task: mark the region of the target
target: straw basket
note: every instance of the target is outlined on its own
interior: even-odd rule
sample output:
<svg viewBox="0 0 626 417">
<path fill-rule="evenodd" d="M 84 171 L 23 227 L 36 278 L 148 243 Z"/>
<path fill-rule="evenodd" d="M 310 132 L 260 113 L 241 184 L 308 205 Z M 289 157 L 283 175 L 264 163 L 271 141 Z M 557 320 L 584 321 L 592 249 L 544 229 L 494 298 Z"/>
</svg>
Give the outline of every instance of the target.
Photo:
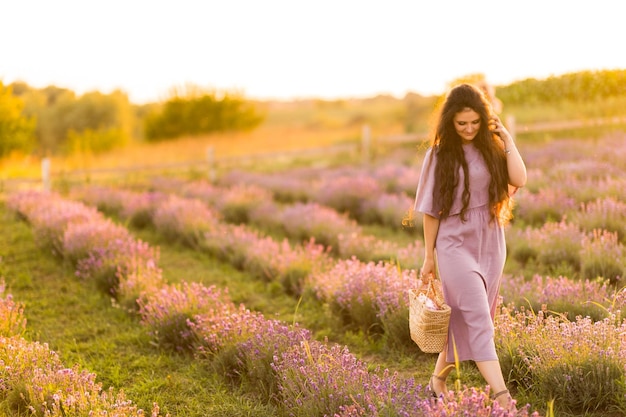
<svg viewBox="0 0 626 417">
<path fill-rule="evenodd" d="M 444 302 L 441 287 L 441 282 L 437 279 L 431 279 L 427 287 L 417 290 L 409 289 L 409 322 L 411 339 L 415 342 L 422 351 L 428 353 L 438 353 L 442 351 L 445 345 L 448 333 L 449 320 L 451 311 L 450 307 Z M 439 309 L 433 310 L 427 307 L 424 300 L 419 300 L 419 295 L 423 293 L 432 300 Z"/>
</svg>

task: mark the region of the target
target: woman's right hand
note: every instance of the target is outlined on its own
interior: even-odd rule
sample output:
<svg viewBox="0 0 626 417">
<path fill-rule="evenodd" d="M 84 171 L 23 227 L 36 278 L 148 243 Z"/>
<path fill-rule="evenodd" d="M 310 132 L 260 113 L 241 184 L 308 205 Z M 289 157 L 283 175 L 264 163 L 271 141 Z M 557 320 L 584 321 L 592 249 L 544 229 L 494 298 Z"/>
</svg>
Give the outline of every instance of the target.
<svg viewBox="0 0 626 417">
<path fill-rule="evenodd" d="M 421 267 L 420 273 L 420 277 L 423 283 L 426 284 L 434 277 L 435 271 L 435 265 L 434 260 L 435 259 L 426 257 L 423 262 L 422 269 Z"/>
</svg>

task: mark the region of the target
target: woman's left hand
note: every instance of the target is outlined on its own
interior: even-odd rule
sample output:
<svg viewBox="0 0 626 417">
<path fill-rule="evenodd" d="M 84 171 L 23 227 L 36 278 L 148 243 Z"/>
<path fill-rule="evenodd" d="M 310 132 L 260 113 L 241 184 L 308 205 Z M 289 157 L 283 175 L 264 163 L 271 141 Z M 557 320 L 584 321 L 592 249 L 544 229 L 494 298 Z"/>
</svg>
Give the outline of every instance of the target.
<svg viewBox="0 0 626 417">
<path fill-rule="evenodd" d="M 500 120 L 498 116 L 492 116 L 489 121 L 489 130 L 494 133 L 498 135 L 506 146 L 507 141 L 512 141 L 512 137 L 510 133 L 503 124 Z"/>
</svg>

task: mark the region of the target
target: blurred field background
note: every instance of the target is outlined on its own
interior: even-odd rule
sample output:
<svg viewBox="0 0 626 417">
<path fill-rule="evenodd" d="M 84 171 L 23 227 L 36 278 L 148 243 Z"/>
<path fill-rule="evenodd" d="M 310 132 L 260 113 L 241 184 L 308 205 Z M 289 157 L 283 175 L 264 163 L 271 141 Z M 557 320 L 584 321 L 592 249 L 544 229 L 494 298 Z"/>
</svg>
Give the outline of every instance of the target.
<svg viewBox="0 0 626 417">
<path fill-rule="evenodd" d="M 236 162 L 237 158 L 316 149 L 339 145 L 352 145 L 357 150 L 363 146 L 364 128 L 369 130 L 372 157 L 399 141 L 414 145 L 427 137 L 433 112 L 441 96 L 422 96 L 411 92 L 401 98 L 383 95 L 366 98 L 349 98 L 338 100 L 305 99 L 289 101 L 257 101 L 247 98 L 240 92 L 217 91 L 193 85 L 172 88 L 169 97 L 162 102 L 139 105 L 130 102 L 122 91 L 105 94 L 95 91 L 79 96 L 69 90 L 52 86 L 37 90 L 24 83 L 0 84 L 0 103 L 5 110 L 0 117 L 0 180 L 19 179 L 35 180 L 41 177 L 41 160 L 46 157 L 51 161 L 50 170 L 53 177 L 66 176 L 78 171 L 89 174 L 104 170 L 109 171 L 173 166 L 186 167 L 202 166 L 207 160 Z M 496 95 L 504 104 L 502 119 L 515 121 L 515 132 L 520 141 L 545 141 L 557 136 L 600 137 L 605 132 L 626 127 L 626 69 L 571 73 L 544 79 L 526 79 L 507 85 L 496 86 Z M 462 81 L 476 82 L 484 79 L 483 74 L 471 74 L 451 81 L 450 86 Z M 320 163 L 323 159 L 323 150 L 313 156 Z"/>
</svg>

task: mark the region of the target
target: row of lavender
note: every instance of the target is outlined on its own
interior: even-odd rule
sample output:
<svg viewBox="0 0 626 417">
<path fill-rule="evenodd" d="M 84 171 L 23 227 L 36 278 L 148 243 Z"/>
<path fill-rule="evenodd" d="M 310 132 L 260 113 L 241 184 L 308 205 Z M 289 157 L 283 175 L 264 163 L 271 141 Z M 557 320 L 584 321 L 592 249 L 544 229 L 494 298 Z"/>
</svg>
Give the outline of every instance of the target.
<svg viewBox="0 0 626 417">
<path fill-rule="evenodd" d="M 559 408 L 576 411 L 587 411 L 596 407 L 607 409 L 624 406 L 624 394 L 618 382 L 626 364 L 626 354 L 623 342 L 624 325 L 619 317 L 619 312 L 626 302 L 626 291 L 617 291 L 605 281 L 571 280 L 564 277 L 553 278 L 536 275 L 531 281 L 516 276 L 505 280 L 503 290 L 506 298 L 517 300 L 522 306 L 527 303 L 524 299 L 532 300 L 537 308 L 525 312 L 523 307 L 516 313 L 505 312 L 497 318 L 498 349 L 510 380 L 539 404 L 555 397 L 561 401 Z M 381 296 L 396 297 L 405 290 L 384 279 L 401 282 L 401 277 L 394 275 L 392 269 L 379 269 L 373 264 L 365 265 L 354 260 L 339 260 L 330 266 L 318 257 L 316 265 L 327 265 L 320 270 L 306 269 L 305 282 L 318 288 L 335 286 L 334 300 L 342 305 L 343 311 L 349 311 L 354 323 L 371 325 L 378 316 L 386 319 L 382 327 L 386 332 L 401 331 L 406 332 L 406 305 L 389 318 L 385 315 L 395 310 L 385 310 L 379 301 Z M 229 236 L 235 236 L 234 230 L 245 230 L 244 226 L 220 225 L 230 232 L 219 234 L 213 233 L 201 226 L 202 211 L 208 208 L 197 201 L 174 196 L 162 197 L 158 205 L 150 207 L 155 227 L 165 233 L 172 233 L 171 221 L 164 222 L 161 207 L 169 207 L 165 212 L 176 219 L 180 237 L 196 230 L 202 230 L 208 240 L 214 243 L 221 237 L 220 251 L 210 253 L 233 253 L 232 245 L 242 241 L 238 238 L 230 241 Z M 280 275 L 277 269 L 270 268 L 270 260 L 280 258 L 277 244 L 268 244 L 272 239 L 257 237 L 263 244 L 248 239 L 236 247 L 237 253 L 231 260 L 240 260 L 242 266 L 251 265 L 249 270 L 273 271 Z M 155 204 L 154 194 L 117 191 L 97 194 L 109 204 L 119 204 L 120 213 L 133 217 L 133 200 L 138 198 Z M 546 319 L 543 312 L 535 313 L 544 303 L 570 313 L 568 317 L 576 317 L 579 313 L 596 319 L 580 318 L 570 321 L 563 315 L 550 315 Z M 554 388 L 563 386 L 575 391 L 582 390 L 586 394 L 573 396 Z M 590 382 L 611 375 L 609 386 L 604 383 L 591 386 Z M 594 377 L 589 379 L 577 376 L 581 369 Z M 595 396 L 601 399 L 596 405 L 588 400 Z M 180 212 L 173 211 L 171 202 L 175 202 Z M 573 343 L 577 346 L 576 355 L 571 355 Z M 259 268 L 259 262 L 266 262 L 265 266 Z M 206 248 L 200 241 L 195 241 L 199 246 Z M 195 209 L 182 210 L 186 205 Z M 566 358 L 565 362 L 558 361 L 560 357 Z"/>
<path fill-rule="evenodd" d="M 626 144 L 624 134 L 615 134 L 599 141 L 585 140 L 559 140 L 540 146 L 528 147 L 525 152 L 529 173 L 528 187 L 517 194 L 516 223 L 509 234 L 511 254 L 522 266 L 540 273 L 593 279 L 599 277 L 607 279 L 618 288 L 625 286 L 621 279 L 626 276 L 626 252 L 623 246 L 626 242 L 626 195 L 623 191 L 626 186 L 626 167 L 623 162 L 626 155 Z"/>
<path fill-rule="evenodd" d="M 620 232 L 620 238 L 624 238 L 624 213 L 626 173 L 623 161 L 626 156 L 626 142 L 623 134 L 605 138 L 601 142 L 574 140 L 560 140 L 538 145 L 521 145 L 529 171 L 529 186 L 519 193 L 516 217 L 524 224 L 539 226 L 548 221 L 561 221 L 564 216 L 578 223 L 587 231 L 597 228 Z M 333 169 L 299 169 L 273 174 L 234 171 L 219 179 L 219 185 L 230 187 L 244 184 L 257 186 L 269 191 L 276 200 L 284 202 L 315 202 L 350 214 L 352 218 L 365 222 L 378 216 L 381 223 L 396 227 L 403 213 L 398 213 L 399 207 L 405 210 L 411 205 L 401 195 L 413 197 L 419 177 L 421 160 L 415 160 L 410 167 L 406 163 L 389 161 L 378 167 L 341 167 Z M 395 214 L 385 201 L 400 203 Z M 599 213 L 606 213 L 608 217 L 601 222 Z M 417 156 L 423 156 L 423 151 Z"/>
<path fill-rule="evenodd" d="M 195 199 L 182 198 L 162 193 L 141 193 L 109 188 L 84 188 L 77 193 L 83 200 L 106 211 L 118 214 L 126 221 L 154 225 L 157 230 L 171 238 L 182 239 L 262 279 L 281 282 L 287 291 L 298 296 L 308 290 L 328 301 L 340 311 L 347 311 L 349 318 L 363 329 L 377 328 L 385 331 L 388 338 L 395 342 L 411 343 L 406 330 L 406 299 L 399 296 L 407 285 L 415 285 L 414 280 L 399 279 L 394 267 L 389 262 L 380 262 L 375 266 L 352 260 L 337 262 L 329 257 L 322 247 L 310 241 L 305 245 L 292 247 L 285 241 L 279 243 L 243 225 L 235 226 L 220 221 L 223 217 L 223 202 L 218 202 L 219 189 L 202 182 L 185 184 L 171 181 L 166 185 L 160 183 L 160 190 L 170 189 L 184 195 L 199 196 L 208 206 Z M 530 299 L 535 310 L 547 303 L 553 309 L 574 317 L 580 314 L 599 319 L 605 317 L 604 306 L 611 302 L 615 289 L 602 280 L 572 280 L 561 276 L 557 278 L 536 275 L 531 281 L 525 282 L 521 276 L 506 279 L 503 290 L 504 300 L 520 305 Z M 607 232 L 588 238 L 581 234 L 578 240 L 567 239 L 566 244 L 554 244 L 559 235 L 545 227 L 526 240 L 538 246 L 542 244 L 546 246 L 541 255 L 548 266 L 551 254 L 569 246 L 582 245 L 581 255 L 585 265 L 598 266 L 598 275 L 608 276 L 609 266 L 620 261 L 621 257 L 607 251 L 607 247 L 621 248 L 614 235 Z M 422 251 L 420 240 L 414 245 L 389 253 L 389 259 L 398 259 L 401 266 L 412 264 L 414 270 Z M 314 231 L 328 226 L 328 231 L 336 230 L 337 213 L 331 213 L 327 218 L 310 216 L 305 223 Z M 246 191 L 238 187 L 226 191 L 225 201 L 246 200 Z M 369 239 L 353 239 L 362 248 L 351 253 L 368 252 Z M 378 247 L 393 247 L 379 240 Z M 361 282 L 368 283 L 358 291 Z M 278 211 L 275 216 L 284 218 Z M 243 194 L 238 198 L 237 190 Z"/>
<path fill-rule="evenodd" d="M 163 198 L 162 194 L 172 194 L 201 201 L 213 210 L 223 221 L 233 224 L 248 224 L 266 230 L 274 230 L 296 240 L 308 240 L 313 237 L 316 242 L 329 248 L 333 253 L 342 258 L 356 257 L 364 261 L 372 261 L 396 259 L 403 267 L 416 269 L 415 247 L 399 248 L 397 244 L 377 239 L 373 236 L 365 234 L 362 227 L 354 219 L 332 207 L 313 202 L 287 204 L 277 203 L 269 191 L 258 186 L 245 184 L 226 187 L 213 185 L 205 181 L 190 182 L 169 178 L 156 178 L 141 188 L 154 190 L 153 199 Z M 388 194 L 380 198 L 386 201 L 389 209 L 387 216 L 398 226 L 409 205 L 405 198 Z M 94 195 L 100 209 L 119 211 L 119 204 L 117 198 L 109 202 Z M 131 221 L 142 223 L 141 209 L 121 208 L 134 212 Z M 90 198 L 92 194 L 106 193 L 106 190 L 93 189 L 83 198 Z"/>
<path fill-rule="evenodd" d="M 249 273 L 256 278 L 281 284 L 287 293 L 297 296 L 309 294 L 330 306 L 337 316 L 366 331 L 373 331 L 384 334 L 389 344 L 401 344 L 413 346 L 408 329 L 408 289 L 419 285 L 415 269 L 402 269 L 392 262 L 378 261 L 363 262 L 355 258 L 339 259 L 332 256 L 327 248 L 310 239 L 303 244 L 291 245 L 287 239 L 279 242 L 245 225 L 235 225 L 221 221 L 220 213 L 198 200 L 160 193 L 145 193 L 109 188 L 83 188 L 74 192 L 77 197 L 88 203 L 120 216 L 124 221 L 148 223 L 168 238 L 180 240 Z M 415 256 L 417 250 L 413 245 L 394 252 L 397 258 Z"/>
<path fill-rule="evenodd" d="M 268 400 L 275 400 L 286 415 L 301 416 L 368 416 L 389 415 L 406 416 L 474 415 L 507 416 L 507 412 L 489 403 L 487 392 L 470 389 L 459 390 L 446 404 L 424 396 L 420 385 L 411 378 L 404 379 L 384 371 L 369 372 L 368 366 L 342 347 L 312 340 L 310 332 L 297 326 L 289 326 L 233 304 L 225 291 L 195 283 L 172 285 L 164 284 L 158 264 L 158 251 L 132 238 L 129 234 L 93 209 L 78 203 L 65 200 L 53 194 L 31 192 L 12 195 L 7 205 L 30 222 L 36 234 L 59 255 L 75 263 L 78 276 L 108 284 L 108 290 L 140 316 L 141 320 L 162 343 L 193 352 L 200 359 L 213 366 L 220 366 L 226 373 Z M 64 393 L 58 394 L 61 402 L 68 401 Z"/>
<path fill-rule="evenodd" d="M 529 279 L 537 275 L 545 275 L 543 286 L 552 290 L 542 297 L 514 290 L 504 292 L 505 300 L 519 303 L 526 296 L 533 301 L 536 308 L 547 302 L 574 317 L 579 314 L 590 315 L 595 318 L 604 317 L 603 312 L 594 303 L 606 304 L 612 290 L 597 277 L 607 279 L 621 289 L 620 278 L 625 275 L 626 252 L 617 232 L 601 228 L 615 229 L 610 220 L 626 216 L 626 210 L 619 210 L 619 205 L 589 203 L 584 206 L 587 222 L 581 226 L 571 221 L 549 222 L 538 228 L 514 226 L 507 232 L 510 254 L 524 269 L 517 273 Z M 165 199 L 162 193 L 171 193 L 197 199 L 207 204 L 221 219 L 233 221 L 247 221 L 259 226 L 281 231 L 297 239 L 308 239 L 312 236 L 326 242 L 334 240 L 339 248 L 336 252 L 340 258 L 356 257 L 362 260 L 394 259 L 402 268 L 417 269 L 422 252 L 420 240 L 405 248 L 362 234 L 355 222 L 329 208 L 312 203 L 300 203 L 280 208 L 272 201 L 271 195 L 255 187 L 234 185 L 228 188 L 218 187 L 201 181 L 193 182 L 159 179 L 152 182 L 150 186 L 160 192 L 153 194 L 126 194 L 121 192 L 93 189 L 83 197 L 102 208 L 122 214 L 132 221 L 139 218 L 145 223 L 150 219 L 145 214 L 156 201 Z M 590 302 L 586 304 L 571 303 L 572 288 L 577 288 L 580 296 L 574 298 Z M 568 286 L 568 291 L 554 292 L 555 283 Z M 572 283 L 565 277 L 571 277 L 580 283 Z M 609 204 L 611 197 L 604 197 Z"/>
<path fill-rule="evenodd" d="M 522 267 L 535 273 L 594 279 L 600 276 L 615 283 L 626 274 L 626 262 L 623 245 L 626 241 L 626 173 L 623 162 L 626 150 L 623 134 L 603 139 L 602 147 L 592 141 L 562 140 L 539 146 L 526 146 L 524 152 L 529 169 L 529 187 L 519 191 L 516 197 L 515 220 L 510 231 L 509 244 L 512 256 Z M 234 210 L 240 214 L 236 220 L 293 230 L 295 226 L 287 225 L 294 218 L 311 220 L 314 225 L 307 230 L 300 226 L 301 235 L 316 233 L 320 242 L 330 242 L 333 235 L 316 221 L 315 213 L 330 208 L 365 222 L 377 215 L 381 223 L 398 228 L 404 213 L 410 208 L 411 202 L 405 193 L 412 196 L 419 176 L 419 164 L 413 167 L 388 163 L 380 167 L 367 170 L 362 168 L 344 167 L 331 170 L 301 169 L 279 174 L 262 174 L 246 172 L 233 172 L 220 179 L 222 201 L 215 201 L 213 193 L 206 194 L 206 185 L 189 186 L 185 191 L 187 195 L 199 198 L 218 206 L 228 220 Z M 279 201 L 299 202 L 286 213 L 297 212 L 303 217 L 293 216 L 284 219 L 271 213 L 280 213 L 272 202 L 272 197 Z M 345 226 L 336 222 L 332 224 L 340 234 L 347 235 Z M 420 228 L 420 217 L 415 219 L 415 227 Z M 300 206 L 309 204 L 310 210 L 304 210 Z M 334 241 L 333 245 L 340 248 L 341 242 Z M 377 253 L 379 249 L 374 248 L 370 253 Z"/>
<path fill-rule="evenodd" d="M 517 220 L 509 232 L 509 246 L 512 257 L 528 270 L 539 274 L 562 275 L 586 279 L 605 278 L 616 284 L 626 273 L 626 203 L 617 199 L 622 193 L 601 196 L 592 201 L 581 202 L 578 210 L 568 210 L 568 206 L 556 206 L 552 197 L 563 193 L 557 189 L 541 189 L 536 193 L 522 191 L 518 193 Z M 174 186 L 155 180 L 151 187 L 167 192 L 176 192 L 184 196 L 200 199 L 216 209 L 229 221 L 246 222 L 263 227 L 282 231 L 292 238 L 303 239 L 313 236 L 321 243 L 335 247 L 340 257 L 355 256 L 363 260 L 397 259 L 404 268 L 417 268 L 421 252 L 400 252 L 394 245 L 363 234 L 358 224 L 335 211 L 348 208 L 335 204 L 324 206 L 314 203 L 296 203 L 286 207 L 278 206 L 267 193 L 248 185 L 233 185 L 227 188 L 220 188 L 203 182 L 181 183 Z M 342 177 L 324 191 L 338 201 L 360 201 L 367 206 L 375 187 L 362 187 L 363 183 L 374 181 L 357 177 Z M 394 220 L 391 224 L 398 228 L 411 203 L 385 193 L 378 201 L 385 201 L 394 209 L 387 212 Z M 554 208 L 561 210 L 562 220 L 551 220 Z M 422 220 L 415 216 L 413 226 L 419 229 Z M 409 249 L 419 249 L 420 241 Z M 622 179 L 622 186 L 626 186 L 626 179 Z M 618 180 L 608 180 L 615 185 Z M 536 224 L 539 217 L 543 221 Z"/>
<path fill-rule="evenodd" d="M 399 227 L 399 221 L 411 205 L 419 175 L 419 167 L 415 168 L 395 163 L 388 163 L 368 169 L 346 166 L 333 169 L 297 169 L 287 173 L 261 175 L 242 171 L 233 171 L 220 178 L 219 184 L 226 188 L 243 184 L 267 190 L 276 200 L 285 203 L 315 203 L 347 214 L 353 219 L 364 224 L 375 223 L 393 227 Z"/>
<path fill-rule="evenodd" d="M 102 385 L 96 382 L 96 375 L 76 366 L 69 368 L 64 365 L 56 353 L 48 348 L 48 344 L 28 341 L 21 336 L 26 328 L 26 320 L 23 314 L 24 307 L 21 303 L 15 302 L 10 294 L 5 294 L 5 284 L 1 281 L 0 286 L 0 399 L 1 409 L 8 414 L 53 417 L 80 416 L 139 417 L 147 414 L 126 398 L 123 391 L 116 392 L 112 389 L 103 390 Z M 155 402 L 151 411 L 151 417 L 160 416 L 158 406 Z"/>
<path fill-rule="evenodd" d="M 550 193 L 541 190 L 536 194 L 522 190 L 519 194 L 518 217 L 508 232 L 508 244 L 511 255 L 525 271 L 521 271 L 527 278 L 535 274 L 572 277 L 584 280 L 602 277 L 618 285 L 621 277 L 626 276 L 626 251 L 624 247 L 626 232 L 626 204 L 611 196 L 604 196 L 586 203 L 581 203 L 581 208 L 559 222 L 550 220 L 550 213 L 543 212 L 548 220 L 539 227 L 525 224 L 532 222 L 531 210 L 538 210 L 554 202 L 549 198 L 541 200 Z M 342 258 L 356 257 L 364 261 L 394 260 L 404 268 L 418 269 L 421 240 L 406 248 L 400 248 L 395 244 L 366 235 L 355 221 L 331 208 L 314 203 L 297 203 L 285 206 L 277 204 L 267 190 L 248 185 L 235 185 L 228 187 L 219 187 L 202 181 L 192 182 L 160 179 L 151 181 L 150 188 L 159 191 L 153 195 L 156 200 L 164 197 L 158 193 L 171 193 L 200 200 L 208 205 L 223 220 L 234 223 L 247 223 L 259 227 L 279 231 L 292 238 L 303 240 L 314 237 L 317 242 L 334 249 L 333 253 Z M 104 210 L 121 211 L 118 202 L 114 197 L 110 202 L 96 196 L 95 199 Z M 358 187 L 358 179 L 348 184 L 348 179 L 344 178 L 347 194 Z M 146 221 L 140 208 L 122 209 L 131 210 L 135 219 Z M 92 194 L 106 191 L 94 190 Z M 418 227 L 419 219 L 415 219 Z"/>
</svg>

